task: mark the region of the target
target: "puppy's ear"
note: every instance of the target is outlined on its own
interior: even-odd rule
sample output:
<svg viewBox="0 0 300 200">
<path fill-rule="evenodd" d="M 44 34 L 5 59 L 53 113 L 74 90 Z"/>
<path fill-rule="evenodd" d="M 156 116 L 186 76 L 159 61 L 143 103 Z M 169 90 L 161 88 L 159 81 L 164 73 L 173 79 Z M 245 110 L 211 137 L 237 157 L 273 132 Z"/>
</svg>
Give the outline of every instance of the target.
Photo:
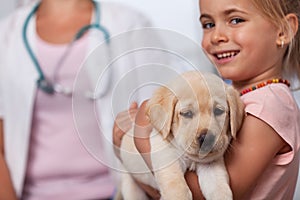
<svg viewBox="0 0 300 200">
<path fill-rule="evenodd" d="M 244 115 L 244 105 L 240 98 L 240 95 L 238 91 L 236 90 L 231 86 L 227 86 L 226 88 L 227 94 L 227 99 L 230 111 L 229 116 L 230 114 L 230 127 L 231 133 L 234 139 L 236 138 L 236 135 L 237 133 L 241 127 L 243 121 Z"/>
<path fill-rule="evenodd" d="M 154 94 L 150 100 L 148 101 L 146 109 L 146 113 L 149 118 L 151 123 L 154 127 L 156 129 L 161 133 L 164 139 L 166 139 L 169 135 L 171 130 L 171 126 L 174 113 L 175 105 L 177 101 L 177 99 L 173 93 L 166 87 L 160 87 L 159 89 L 154 92 Z"/>
</svg>

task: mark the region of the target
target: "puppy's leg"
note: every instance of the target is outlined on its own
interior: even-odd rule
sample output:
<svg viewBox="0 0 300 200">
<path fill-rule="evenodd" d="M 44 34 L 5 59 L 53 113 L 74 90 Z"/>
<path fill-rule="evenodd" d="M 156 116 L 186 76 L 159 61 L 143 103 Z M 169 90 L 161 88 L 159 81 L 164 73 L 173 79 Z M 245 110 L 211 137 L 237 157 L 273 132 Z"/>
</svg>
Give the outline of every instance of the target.
<svg viewBox="0 0 300 200">
<path fill-rule="evenodd" d="M 155 172 L 155 176 L 157 180 L 157 182 L 159 186 L 162 197 L 162 199 L 167 200 L 190 200 L 192 199 L 192 195 L 190 190 L 186 183 L 184 176 L 184 173 L 179 163 L 180 162 L 174 162 L 168 166 L 159 170 Z"/>
<path fill-rule="evenodd" d="M 123 173 L 122 176 L 121 188 L 123 197 L 124 200 L 148 200 L 148 198 L 144 191 L 139 187 L 133 179 L 131 175 L 128 173 Z"/>
<path fill-rule="evenodd" d="M 199 182 L 202 192 L 204 196 L 207 200 L 232 200 L 233 198 L 231 189 L 229 185 L 229 179 L 223 158 L 220 159 L 212 163 L 208 164 L 199 165 L 197 169 L 197 173 L 199 178 Z"/>
</svg>

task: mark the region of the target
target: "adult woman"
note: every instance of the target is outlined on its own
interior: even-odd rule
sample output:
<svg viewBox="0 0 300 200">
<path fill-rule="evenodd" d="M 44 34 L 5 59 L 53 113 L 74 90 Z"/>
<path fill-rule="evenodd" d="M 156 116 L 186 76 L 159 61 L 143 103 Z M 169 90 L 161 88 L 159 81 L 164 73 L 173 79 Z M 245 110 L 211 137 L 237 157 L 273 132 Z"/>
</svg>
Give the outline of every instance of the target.
<svg viewBox="0 0 300 200">
<path fill-rule="evenodd" d="M 73 42 L 74 38 L 82 28 L 99 21 L 102 28 L 111 35 L 130 30 L 135 28 L 149 26 L 148 20 L 142 15 L 128 8 L 112 3 L 99 3 L 89 0 L 41 0 L 20 8 L 6 19 L 1 22 L 1 32 L 0 36 L 1 46 L 0 120 L 1 124 L 0 137 L 1 154 L 0 159 L 0 183 L 1 187 L 0 199 L 104 199 L 111 198 L 114 188 L 114 184 L 108 169 L 105 165 L 97 161 L 88 153 L 79 140 L 73 120 L 72 105 L 72 98 L 53 90 L 49 95 L 36 81 L 41 80 L 41 75 L 37 70 L 35 59 L 44 73 L 44 77 L 50 78 L 51 82 L 58 82 L 62 85 L 72 86 L 80 66 L 90 51 L 107 39 L 104 31 L 100 31 L 94 28 L 86 30 L 80 38 Z M 134 66 L 128 60 L 123 66 L 112 71 L 115 78 L 128 71 Z M 100 107 L 100 118 L 107 115 L 108 96 L 112 95 L 108 92 L 102 99 Z M 102 132 L 110 132 L 113 120 L 106 117 L 102 125 Z M 67 48 L 72 43 L 72 50 L 67 57 L 63 58 Z M 93 124 L 89 131 L 98 131 L 97 124 Z M 89 101 L 88 105 L 93 105 L 93 101 Z M 55 72 L 56 68 L 60 69 Z"/>
</svg>

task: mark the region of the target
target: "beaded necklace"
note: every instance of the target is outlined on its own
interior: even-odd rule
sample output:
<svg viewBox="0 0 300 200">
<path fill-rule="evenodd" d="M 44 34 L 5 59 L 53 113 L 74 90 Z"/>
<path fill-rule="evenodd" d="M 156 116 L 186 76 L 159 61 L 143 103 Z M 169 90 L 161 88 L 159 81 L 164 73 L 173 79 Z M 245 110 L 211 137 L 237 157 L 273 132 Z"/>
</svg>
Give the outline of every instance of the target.
<svg viewBox="0 0 300 200">
<path fill-rule="evenodd" d="M 268 80 L 264 82 L 260 83 L 249 88 L 245 89 L 241 92 L 240 93 L 241 96 L 249 92 L 253 91 L 257 89 L 265 86 L 269 84 L 277 83 L 281 83 L 286 84 L 289 88 L 290 86 L 290 82 L 288 80 L 282 79 L 271 79 L 273 80 Z"/>
</svg>

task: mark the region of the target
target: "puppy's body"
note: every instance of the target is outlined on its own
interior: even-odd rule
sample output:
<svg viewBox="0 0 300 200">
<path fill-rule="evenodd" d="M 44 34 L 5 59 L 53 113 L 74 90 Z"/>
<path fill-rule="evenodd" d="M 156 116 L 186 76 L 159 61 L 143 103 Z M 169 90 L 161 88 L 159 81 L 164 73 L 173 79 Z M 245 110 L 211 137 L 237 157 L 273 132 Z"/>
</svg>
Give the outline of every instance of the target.
<svg viewBox="0 0 300 200">
<path fill-rule="evenodd" d="M 192 195 L 184 179 L 184 173 L 188 170 L 197 171 L 202 192 L 206 199 L 211 200 L 220 199 L 232 199 L 232 193 L 229 186 L 228 176 L 224 163 L 223 155 L 227 148 L 232 137 L 234 137 L 242 122 L 243 114 L 243 105 L 240 100 L 238 92 L 231 87 L 224 84 L 220 78 L 212 74 L 203 74 L 196 71 L 185 73 L 176 79 L 167 86 L 159 88 L 148 102 L 147 109 L 147 114 L 154 128 L 150 136 L 151 150 L 150 154 L 153 174 L 149 169 L 135 147 L 133 139 L 133 130 L 129 131 L 122 139 L 121 152 L 121 156 L 122 162 L 125 168 L 130 174 L 124 172 L 122 180 L 122 192 L 124 199 L 133 200 L 137 200 L 148 199 L 144 193 L 135 183 L 132 178 L 151 186 L 159 190 L 163 200 L 177 200 L 192 199 Z"/>
</svg>

